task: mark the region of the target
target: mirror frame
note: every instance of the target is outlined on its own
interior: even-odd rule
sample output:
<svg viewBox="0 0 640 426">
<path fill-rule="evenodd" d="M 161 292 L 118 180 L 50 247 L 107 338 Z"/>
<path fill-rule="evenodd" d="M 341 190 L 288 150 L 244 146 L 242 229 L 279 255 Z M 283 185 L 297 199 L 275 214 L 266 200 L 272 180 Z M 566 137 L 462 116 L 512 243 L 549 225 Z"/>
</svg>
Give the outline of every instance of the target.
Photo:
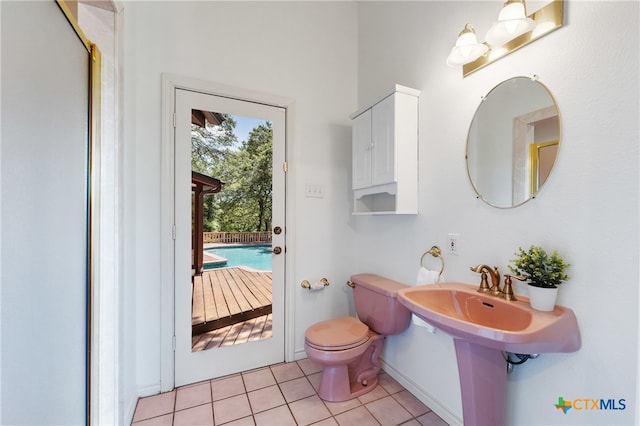
<svg viewBox="0 0 640 426">
<path fill-rule="evenodd" d="M 508 209 L 518 207 L 537 197 L 538 194 L 546 180 L 551 174 L 556 165 L 562 138 L 562 123 L 560 110 L 557 101 L 547 86 L 539 81 L 538 75 L 532 77 L 524 76 L 515 76 L 502 81 L 497 84 L 485 95 L 481 97 L 481 101 L 476 109 L 469 125 L 465 149 L 465 161 L 467 176 L 477 198 L 493 208 Z M 527 198 L 522 201 L 514 202 L 510 205 L 497 205 L 495 201 L 486 199 L 478 188 L 471 174 L 469 166 L 469 144 L 473 124 L 479 111 L 486 99 L 500 87 L 506 83 L 518 79 L 526 79 L 538 84 L 544 89 L 552 102 L 553 106 L 546 107 L 526 114 L 512 117 L 517 121 L 519 126 L 527 126 L 533 123 L 556 116 L 558 120 L 557 138 L 542 142 L 532 142 L 523 148 L 528 157 L 525 162 L 529 169 L 524 173 L 530 180 L 527 188 L 530 192 Z M 539 184 L 539 166 L 540 160 L 539 149 L 549 146 L 557 146 L 556 154 L 543 183 Z M 514 191 L 512 186 L 511 192 L 512 200 Z M 526 116 L 531 119 L 521 121 Z M 514 166 L 512 161 L 511 167 L 513 171 Z M 518 133 L 524 133 L 521 129 Z"/>
</svg>

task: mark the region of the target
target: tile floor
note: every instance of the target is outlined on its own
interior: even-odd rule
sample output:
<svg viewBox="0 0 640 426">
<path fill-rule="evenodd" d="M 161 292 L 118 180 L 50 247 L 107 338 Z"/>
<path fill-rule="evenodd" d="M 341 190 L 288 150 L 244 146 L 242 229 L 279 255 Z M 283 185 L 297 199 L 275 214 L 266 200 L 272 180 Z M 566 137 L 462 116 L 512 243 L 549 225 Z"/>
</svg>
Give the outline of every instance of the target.
<svg viewBox="0 0 640 426">
<path fill-rule="evenodd" d="M 385 372 L 381 372 L 378 386 L 373 391 L 358 398 L 343 402 L 334 403 L 322 401 L 316 393 L 320 377 L 320 367 L 306 359 L 295 362 L 283 363 L 178 388 L 170 392 L 139 399 L 132 424 L 136 426 L 149 425 L 179 425 L 278 426 L 299 425 L 336 426 L 403 425 L 407 426 L 448 425 Z"/>
</svg>

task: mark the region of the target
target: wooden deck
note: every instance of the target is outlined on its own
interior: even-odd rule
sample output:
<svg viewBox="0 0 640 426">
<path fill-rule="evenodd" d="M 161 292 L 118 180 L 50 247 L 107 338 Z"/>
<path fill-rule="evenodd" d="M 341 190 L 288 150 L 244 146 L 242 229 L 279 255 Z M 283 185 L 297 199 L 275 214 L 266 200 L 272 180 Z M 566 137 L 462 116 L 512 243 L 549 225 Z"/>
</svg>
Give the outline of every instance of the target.
<svg viewBox="0 0 640 426">
<path fill-rule="evenodd" d="M 256 318 L 204 333 L 192 336 L 192 350 L 193 352 L 238 344 L 270 338 L 272 337 L 272 315 L 271 314 Z"/>
<path fill-rule="evenodd" d="M 205 270 L 202 275 L 193 277 L 192 298 L 192 336 L 200 335 L 208 332 L 269 315 L 272 310 L 272 272 L 258 272 L 236 267 L 219 269 Z"/>
</svg>

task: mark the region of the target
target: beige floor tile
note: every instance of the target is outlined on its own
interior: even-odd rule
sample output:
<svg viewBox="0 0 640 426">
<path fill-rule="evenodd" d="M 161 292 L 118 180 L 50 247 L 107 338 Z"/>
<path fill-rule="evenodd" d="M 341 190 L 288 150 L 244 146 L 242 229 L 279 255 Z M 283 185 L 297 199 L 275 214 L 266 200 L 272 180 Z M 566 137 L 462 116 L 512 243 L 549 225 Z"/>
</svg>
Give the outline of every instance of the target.
<svg viewBox="0 0 640 426">
<path fill-rule="evenodd" d="M 448 424 L 441 418 L 433 412 L 430 412 L 426 414 L 417 418 L 417 419 L 421 425 L 426 426 L 448 426 Z"/>
<path fill-rule="evenodd" d="M 249 416 L 233 421 L 224 424 L 224 426 L 255 426 L 255 422 L 253 416 Z M 420 426 L 419 424 L 416 426 Z"/>
<path fill-rule="evenodd" d="M 307 377 L 314 389 L 317 391 L 319 388 L 321 377 L 321 372 L 317 373 L 315 373 L 308 376 Z"/>
<path fill-rule="evenodd" d="M 175 408 L 176 411 L 182 410 L 188 408 L 197 406 L 211 402 L 211 386 L 209 381 L 198 383 L 198 384 L 182 387 L 177 389 Z"/>
<path fill-rule="evenodd" d="M 294 362 L 277 364 L 183 387 L 171 392 L 140 399 L 134 413 L 133 426 L 163 426 L 189 424 L 195 425 L 238 426 L 302 426 L 306 425 L 321 426 L 388 426 L 392 425 L 413 426 L 448 426 L 445 422 L 389 375 L 383 371 L 379 376 L 379 385 L 360 397 L 341 402 L 322 401 L 317 394 L 321 377 L 321 367 L 306 359 Z"/>
<path fill-rule="evenodd" d="M 375 400 L 385 397 L 389 395 L 386 391 L 382 386 L 376 386 L 373 390 L 363 395 L 358 398 L 362 404 L 366 404 Z"/>
<path fill-rule="evenodd" d="M 264 369 L 249 371 L 251 372 L 243 373 L 242 375 L 247 391 L 251 391 L 269 386 L 275 385 L 276 381 L 272 373 L 270 368 L 264 368 Z"/>
<path fill-rule="evenodd" d="M 246 394 L 242 394 L 214 402 L 213 407 L 215 424 L 218 425 L 249 416 L 251 414 L 251 410 L 248 399 Z"/>
<path fill-rule="evenodd" d="M 334 416 L 338 414 L 342 413 L 362 405 L 358 399 L 354 398 L 346 401 L 338 402 L 330 402 L 326 401 L 324 402 L 330 411 Z"/>
<path fill-rule="evenodd" d="M 305 376 L 285 382 L 281 383 L 280 382 L 279 386 L 285 399 L 288 403 L 311 396 L 316 394 L 316 392 L 309 382 Z"/>
<path fill-rule="evenodd" d="M 383 371 L 378 377 L 378 381 L 379 385 L 383 387 L 389 394 L 393 394 L 398 392 L 404 390 L 404 387 L 388 374 Z"/>
<path fill-rule="evenodd" d="M 415 419 L 413 419 L 407 422 L 401 424 L 403 425 L 400 426 L 423 426 Z"/>
<path fill-rule="evenodd" d="M 318 372 L 322 371 L 322 366 L 319 364 L 314 363 L 314 362 L 307 358 L 299 360 L 297 362 L 300 368 L 301 368 L 305 375 L 309 375 Z"/>
<path fill-rule="evenodd" d="M 270 367 L 276 380 L 279 383 L 297 378 L 303 376 L 304 374 L 296 362 L 286 363 Z"/>
<path fill-rule="evenodd" d="M 165 415 L 144 420 L 139 421 L 131 424 L 133 426 L 173 426 L 173 420 L 174 414 L 170 413 Z"/>
<path fill-rule="evenodd" d="M 276 408 L 259 413 L 254 415 L 256 426 L 295 426 L 297 425 L 288 407 L 286 406 L 281 406 Z"/>
<path fill-rule="evenodd" d="M 175 406 L 175 399 L 176 391 L 172 391 L 170 392 L 164 393 L 148 397 L 142 398 L 138 401 L 133 420 L 133 422 L 137 422 L 141 420 L 152 418 L 171 413 L 173 413 Z"/>
<path fill-rule="evenodd" d="M 393 426 L 398 425 L 411 419 L 413 416 L 406 410 L 394 399 L 390 396 L 369 403 L 365 406 L 382 426 Z"/>
<path fill-rule="evenodd" d="M 377 422 L 373 416 L 363 406 L 359 407 L 341 414 L 335 417 L 336 420 L 340 426 L 354 426 L 377 425 Z"/>
<path fill-rule="evenodd" d="M 277 385 L 274 385 L 269 387 L 256 390 L 248 393 L 248 396 L 252 411 L 254 414 L 286 404 L 285 400 Z"/>
<path fill-rule="evenodd" d="M 237 375 L 211 381 L 211 392 L 213 401 L 215 401 L 242 394 L 246 392 L 243 381 L 242 376 Z"/>
<path fill-rule="evenodd" d="M 430 411 L 429 408 L 408 391 L 407 390 L 403 390 L 399 392 L 392 395 L 401 405 L 415 417 L 420 416 Z"/>
<path fill-rule="evenodd" d="M 335 419 L 332 417 L 327 419 L 326 419 L 316 423 L 314 423 L 310 426 L 339 426 Z M 360 425 L 363 426 L 365 425 Z"/>
<path fill-rule="evenodd" d="M 180 411 L 176 411 L 174 418 L 174 426 L 188 425 L 209 426 L 213 426 L 214 422 L 212 408 L 212 404 L 208 403 L 200 406 L 190 408 Z"/>
<path fill-rule="evenodd" d="M 289 406 L 298 425 L 308 425 L 330 417 L 330 413 L 320 398 L 316 395 L 304 399 L 293 402 Z"/>
</svg>

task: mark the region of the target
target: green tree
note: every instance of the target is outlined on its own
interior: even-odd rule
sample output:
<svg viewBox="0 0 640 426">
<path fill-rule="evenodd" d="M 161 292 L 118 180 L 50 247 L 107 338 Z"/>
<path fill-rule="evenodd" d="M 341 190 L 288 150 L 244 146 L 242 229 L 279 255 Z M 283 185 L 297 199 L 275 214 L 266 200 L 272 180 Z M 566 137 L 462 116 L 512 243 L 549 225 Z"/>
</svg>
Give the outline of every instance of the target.
<svg viewBox="0 0 640 426">
<path fill-rule="evenodd" d="M 192 162 L 192 170 L 210 176 L 215 172 L 215 165 L 223 161 L 232 147 L 238 143 L 237 138 L 234 133 L 236 122 L 229 114 L 222 114 L 224 121 L 219 125 L 214 125 L 207 123 L 205 128 L 192 124 L 191 129 L 191 134 L 192 150 L 191 154 Z"/>
<path fill-rule="evenodd" d="M 251 204 L 257 209 L 255 220 L 255 225 L 257 230 L 268 231 L 271 227 L 272 195 L 272 140 L 273 132 L 271 123 L 267 122 L 266 124 L 258 126 L 250 133 L 249 138 L 244 147 L 245 159 L 244 163 L 245 167 L 244 179 Z"/>
<path fill-rule="evenodd" d="M 205 197 L 204 216 L 204 231 L 249 232 L 271 229 L 272 161 L 272 124 L 267 122 L 253 129 L 247 140 L 238 145 L 237 137 L 233 134 L 236 124 L 232 117 L 225 115 L 225 120 L 220 126 L 209 126 L 205 129 L 193 126 L 192 137 L 192 169 L 199 172 L 216 178 L 225 183 L 221 192 Z"/>
<path fill-rule="evenodd" d="M 234 146 L 238 143 L 237 138 L 234 133 L 236 122 L 229 114 L 222 114 L 223 122 L 219 125 L 214 125 L 207 123 L 205 128 L 192 124 L 191 129 L 191 137 L 192 147 L 191 156 L 192 170 L 224 181 L 218 177 L 220 164 L 224 163 L 226 158 L 230 155 Z M 218 203 L 216 201 L 217 194 L 212 194 L 204 196 L 203 229 L 205 232 L 216 231 L 221 231 L 220 226 L 217 220 L 220 214 Z"/>
<path fill-rule="evenodd" d="M 251 132 L 247 141 L 242 144 L 239 149 L 227 156 L 220 170 L 222 179 L 226 184 L 219 198 L 219 206 L 223 213 L 218 219 L 222 230 L 229 231 L 250 232 L 270 229 L 271 225 L 272 161 L 272 127 L 270 122 L 254 128 Z"/>
</svg>

